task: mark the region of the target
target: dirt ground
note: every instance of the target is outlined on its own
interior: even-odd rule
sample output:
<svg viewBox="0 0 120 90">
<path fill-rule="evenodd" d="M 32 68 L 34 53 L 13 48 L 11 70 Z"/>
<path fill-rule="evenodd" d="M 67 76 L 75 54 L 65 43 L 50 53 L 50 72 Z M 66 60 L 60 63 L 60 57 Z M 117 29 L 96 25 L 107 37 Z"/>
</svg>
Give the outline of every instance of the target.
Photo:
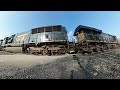
<svg viewBox="0 0 120 90">
<path fill-rule="evenodd" d="M 0 52 L 0 78 L 3 79 L 62 79 L 79 78 L 77 79 L 82 78 L 82 74 L 80 74 L 79 70 L 80 70 L 79 66 L 76 61 L 73 60 L 72 55 L 66 54 L 67 55 L 53 56 L 44 56 L 28 55 L 17 53 L 17 54 L 5 52 L 1 51 L 3 52 Z M 72 77 L 72 70 L 74 70 L 74 77 Z"/>
<path fill-rule="evenodd" d="M 8 65 L 6 64 L 13 65 L 14 65 L 21 68 L 24 67 L 28 67 L 33 66 L 39 64 L 45 64 L 58 60 L 56 59 L 61 59 L 67 57 L 68 55 L 54 56 L 40 56 L 32 55 L 28 55 L 20 54 L 22 55 L 16 54 L 12 55 L 0 55 L 0 62 L 1 64 L 5 64 Z"/>
<path fill-rule="evenodd" d="M 76 58 L 73 58 L 73 54 L 69 54 L 57 56 L 44 56 L 28 55 L 17 53 L 17 54 L 0 51 L 0 78 L 3 79 L 119 79 L 120 77 L 120 48 L 116 48 L 118 49 L 109 50 L 104 52 L 94 53 L 90 55 L 86 55 L 76 54 Z"/>
</svg>

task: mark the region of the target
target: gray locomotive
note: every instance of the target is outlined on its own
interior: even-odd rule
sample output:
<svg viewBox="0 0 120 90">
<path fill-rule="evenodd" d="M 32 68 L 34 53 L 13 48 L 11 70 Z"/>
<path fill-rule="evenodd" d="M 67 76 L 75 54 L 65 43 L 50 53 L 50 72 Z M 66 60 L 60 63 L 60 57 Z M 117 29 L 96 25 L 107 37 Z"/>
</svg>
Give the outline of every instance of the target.
<svg viewBox="0 0 120 90">
<path fill-rule="evenodd" d="M 48 55 L 55 54 L 60 54 L 65 53 L 67 52 L 68 44 L 67 46 L 68 42 L 67 31 L 65 27 L 61 25 L 55 25 L 51 26 L 46 26 L 32 29 L 28 31 L 21 33 L 13 35 L 9 37 L 5 37 L 1 44 L 2 48 L 3 46 L 5 51 L 14 52 L 19 52 L 28 53 L 33 54 L 31 53 L 40 54 L 44 54 L 42 55 L 50 54 Z"/>
</svg>

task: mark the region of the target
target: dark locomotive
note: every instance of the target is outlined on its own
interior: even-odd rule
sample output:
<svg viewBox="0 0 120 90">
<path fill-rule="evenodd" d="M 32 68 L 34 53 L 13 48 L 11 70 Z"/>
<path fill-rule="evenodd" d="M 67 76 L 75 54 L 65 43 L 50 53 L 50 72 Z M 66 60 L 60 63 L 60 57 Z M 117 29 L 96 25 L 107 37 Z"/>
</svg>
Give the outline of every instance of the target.
<svg viewBox="0 0 120 90">
<path fill-rule="evenodd" d="M 13 36 L 7 37 L 6 37 L 2 40 L 0 40 L 0 50 L 4 50 L 10 52 L 20 52 L 24 53 L 35 54 L 50 55 L 57 54 L 74 53 L 80 52 L 85 53 L 85 52 L 89 53 L 101 51 L 118 47 L 119 44 L 118 43 L 117 37 L 109 34 L 103 33 L 102 30 L 101 30 L 94 28 L 86 26 L 80 25 L 75 29 L 74 36 L 78 37 L 77 38 L 77 43 L 68 41 L 68 37 L 66 28 L 64 26 L 60 25 L 54 25 L 52 26 L 46 26 L 42 27 L 34 28 L 28 31 L 22 33 L 11 35 Z"/>
<path fill-rule="evenodd" d="M 89 53 L 94 52 L 103 51 L 105 50 L 114 48 L 118 47 L 119 44 L 118 43 L 117 37 L 109 34 L 103 33 L 102 30 L 101 30 L 94 28 L 86 26 L 80 25 L 75 29 L 74 36 L 77 36 L 77 42 L 76 46 L 77 50 L 83 53 L 84 54 L 85 52 Z"/>
</svg>

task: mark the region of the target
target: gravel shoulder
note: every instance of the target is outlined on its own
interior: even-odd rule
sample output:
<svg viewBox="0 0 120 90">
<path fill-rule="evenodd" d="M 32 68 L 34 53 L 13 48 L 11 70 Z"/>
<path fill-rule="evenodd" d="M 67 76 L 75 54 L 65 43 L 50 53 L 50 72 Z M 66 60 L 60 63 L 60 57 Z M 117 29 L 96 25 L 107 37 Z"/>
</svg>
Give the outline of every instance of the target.
<svg viewBox="0 0 120 90">
<path fill-rule="evenodd" d="M 83 56 L 77 55 L 79 58 L 80 63 L 84 70 L 85 71 L 91 75 L 92 77 L 90 78 L 95 79 L 120 79 L 120 48 L 117 49 L 109 50 L 105 52 L 103 52 L 96 54 Z"/>
<path fill-rule="evenodd" d="M 55 56 L 40 56 L 30 55 L 16 54 L 8 55 L 4 54 L 6 55 L 0 55 L 0 78 L 3 79 L 80 79 L 84 78 L 84 76 L 81 72 L 81 70 L 77 62 L 78 61 L 73 60 L 72 55 L 66 54 L 67 55 Z"/>
<path fill-rule="evenodd" d="M 69 55 L 65 54 L 67 55 L 55 56 L 42 56 L 30 55 L 26 55 L 22 54 L 20 55 L 17 54 L 13 55 L 0 55 L 0 63 L 2 64 L 6 64 L 7 66 L 7 64 L 11 65 L 9 64 L 17 66 L 21 68 L 24 67 L 28 67 L 33 66 L 37 64 L 45 64 L 58 60 L 56 59 L 61 59 L 66 57 Z"/>
</svg>

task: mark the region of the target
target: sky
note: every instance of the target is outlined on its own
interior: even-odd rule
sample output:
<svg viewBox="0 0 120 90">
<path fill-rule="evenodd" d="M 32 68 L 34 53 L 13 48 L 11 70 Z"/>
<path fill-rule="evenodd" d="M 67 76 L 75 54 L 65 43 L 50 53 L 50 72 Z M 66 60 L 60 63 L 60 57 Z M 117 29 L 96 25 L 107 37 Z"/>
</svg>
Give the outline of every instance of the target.
<svg viewBox="0 0 120 90">
<path fill-rule="evenodd" d="M 68 32 L 69 41 L 72 38 L 76 38 L 73 35 L 74 32 L 76 27 L 79 25 L 83 25 L 93 27 L 101 30 L 106 33 L 117 36 L 119 39 L 120 37 L 120 11 L 0 11 L 0 39 L 2 39 L 7 36 L 11 36 L 11 35 L 19 33 L 30 30 L 30 29 L 43 26 L 54 25 L 61 25 L 65 26 Z"/>
</svg>

